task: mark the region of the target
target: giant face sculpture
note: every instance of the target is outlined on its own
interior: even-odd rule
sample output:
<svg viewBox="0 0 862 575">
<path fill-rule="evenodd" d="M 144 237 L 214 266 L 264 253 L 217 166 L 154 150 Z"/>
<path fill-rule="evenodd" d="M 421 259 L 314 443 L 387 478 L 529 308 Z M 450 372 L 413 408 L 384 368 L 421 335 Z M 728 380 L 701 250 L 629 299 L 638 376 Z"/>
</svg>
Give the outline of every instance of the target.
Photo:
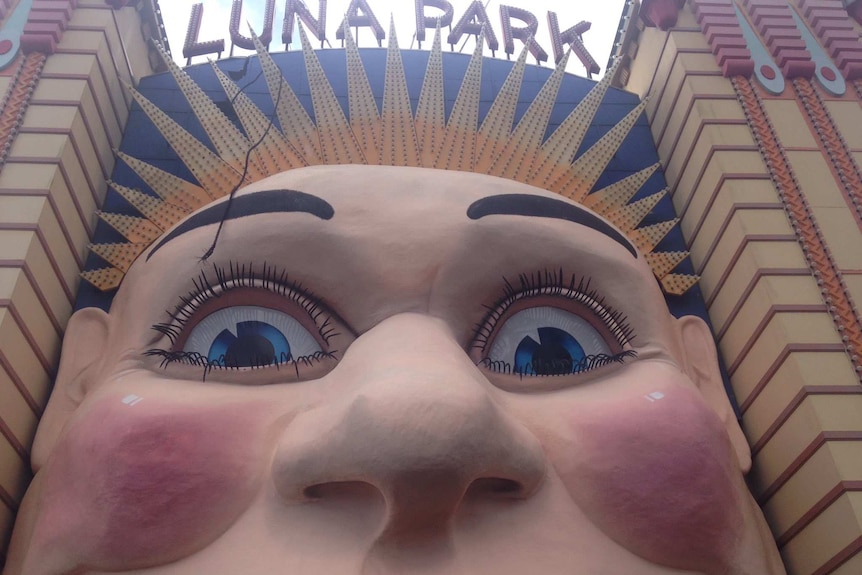
<svg viewBox="0 0 862 575">
<path fill-rule="evenodd" d="M 200 262 L 225 211 L 223 201 L 200 209 L 152 245 L 131 267 L 108 314 L 92 308 L 79 311 L 70 323 L 58 381 L 34 445 L 35 479 L 21 509 L 7 574 L 111 573 L 324 573 L 759 574 L 784 572 L 768 530 L 742 479 L 751 460 L 721 384 L 710 330 L 698 318 L 673 319 L 647 263 L 622 234 L 590 211 L 537 188 L 488 176 L 413 168 L 342 166 L 300 169 L 264 179 L 240 191 L 231 208 L 212 258 Z"/>
</svg>

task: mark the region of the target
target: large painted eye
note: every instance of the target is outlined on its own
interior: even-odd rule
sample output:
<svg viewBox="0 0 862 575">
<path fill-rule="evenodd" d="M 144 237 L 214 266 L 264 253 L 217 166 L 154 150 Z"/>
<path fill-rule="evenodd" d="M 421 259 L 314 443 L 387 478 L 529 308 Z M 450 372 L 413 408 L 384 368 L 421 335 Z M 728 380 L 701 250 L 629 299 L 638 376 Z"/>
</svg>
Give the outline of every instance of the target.
<svg viewBox="0 0 862 575">
<path fill-rule="evenodd" d="M 567 375 L 588 370 L 612 360 L 613 352 L 601 333 L 585 319 L 573 313 L 551 306 L 539 306 L 525 309 L 516 313 L 507 319 L 497 331 L 486 355 L 486 364 L 498 371 L 527 376 Z"/>
<path fill-rule="evenodd" d="M 233 368 L 256 367 L 293 362 L 303 358 L 311 358 L 323 351 L 316 338 L 298 321 L 283 311 L 257 306 L 233 306 L 220 309 L 208 315 L 193 327 L 183 345 L 184 352 L 207 358 L 209 365 Z"/>
</svg>

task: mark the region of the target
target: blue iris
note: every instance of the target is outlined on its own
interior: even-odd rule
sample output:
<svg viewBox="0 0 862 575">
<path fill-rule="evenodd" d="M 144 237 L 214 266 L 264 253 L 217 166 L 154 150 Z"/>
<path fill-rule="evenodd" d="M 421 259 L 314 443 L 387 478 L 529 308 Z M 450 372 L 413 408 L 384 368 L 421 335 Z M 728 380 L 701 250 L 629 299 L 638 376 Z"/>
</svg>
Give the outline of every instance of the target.
<svg viewBox="0 0 862 575">
<path fill-rule="evenodd" d="M 286 338 L 278 329 L 267 323 L 258 321 L 245 321 L 236 324 L 236 336 L 227 329 L 220 332 L 211 345 L 208 354 L 208 361 L 228 367 L 248 367 L 266 365 L 288 361 L 292 359 L 290 346 Z"/>
<path fill-rule="evenodd" d="M 515 373 L 530 375 L 559 375 L 573 373 L 585 356 L 584 349 L 576 339 L 566 331 L 551 327 L 538 328 L 539 343 L 529 336 L 524 337 L 518 345 L 515 355 Z"/>
</svg>

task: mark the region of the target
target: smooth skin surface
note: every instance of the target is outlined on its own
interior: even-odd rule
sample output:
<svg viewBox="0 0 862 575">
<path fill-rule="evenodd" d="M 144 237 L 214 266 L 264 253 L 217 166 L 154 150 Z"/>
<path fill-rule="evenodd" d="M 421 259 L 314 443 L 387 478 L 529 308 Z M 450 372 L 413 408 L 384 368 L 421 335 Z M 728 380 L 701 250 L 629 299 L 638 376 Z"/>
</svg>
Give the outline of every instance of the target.
<svg viewBox="0 0 862 575">
<path fill-rule="evenodd" d="M 721 386 L 711 332 L 699 318 L 673 318 L 644 259 L 604 232 L 566 219 L 512 213 L 467 217 L 475 201 L 507 193 L 561 198 L 526 185 L 486 176 L 412 168 L 340 166 L 299 169 L 258 182 L 239 194 L 286 189 L 317 196 L 335 209 L 330 220 L 302 211 L 261 212 L 228 220 L 211 260 L 199 261 L 213 240 L 216 223 L 188 229 L 133 265 L 107 314 L 85 308 L 69 324 L 58 381 L 33 448 L 37 475 L 23 503 L 5 573 L 30 575 L 78 573 L 226 574 L 486 574 L 775 574 L 784 572 L 768 529 L 744 482 L 751 455 Z M 228 331 L 278 325 L 293 349 L 303 337 L 321 352 L 262 367 L 226 368 L 189 357 L 191 343 L 214 340 L 219 330 L 207 327 L 223 316 Z M 514 347 L 531 339 L 556 360 L 534 364 L 555 374 L 518 373 Z M 588 356 L 612 360 L 586 362 L 584 369 L 560 369 L 560 348 L 574 349 L 566 334 L 581 342 Z M 254 305 L 265 307 L 265 316 L 230 315 Z M 271 345 L 270 330 L 243 340 Z M 519 282 L 522 273 L 542 281 Z M 212 289 L 201 289 L 201 271 Z"/>
</svg>

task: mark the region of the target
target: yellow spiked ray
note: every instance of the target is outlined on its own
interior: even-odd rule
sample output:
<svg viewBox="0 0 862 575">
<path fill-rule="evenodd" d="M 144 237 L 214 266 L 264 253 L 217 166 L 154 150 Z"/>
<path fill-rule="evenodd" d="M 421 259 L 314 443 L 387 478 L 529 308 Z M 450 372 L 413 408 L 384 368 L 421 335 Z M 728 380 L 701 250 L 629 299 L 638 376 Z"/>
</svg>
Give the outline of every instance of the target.
<svg viewBox="0 0 862 575">
<path fill-rule="evenodd" d="M 207 204 L 212 200 L 202 188 L 178 177 L 157 167 L 132 157 L 122 152 L 117 152 L 117 156 L 125 163 L 155 192 L 165 201 L 186 208 L 191 211 Z"/>
<path fill-rule="evenodd" d="M 584 98 L 564 121 L 548 138 L 543 145 L 530 172 L 531 178 L 541 180 L 541 186 L 546 188 L 563 174 L 579 149 L 606 93 L 618 65 L 619 60 Z"/>
<path fill-rule="evenodd" d="M 477 136 L 477 142 L 478 150 L 476 160 L 476 171 L 483 173 L 489 173 L 493 161 L 502 153 L 512 129 L 528 54 L 528 43 L 526 43 L 483 121 Z"/>
<path fill-rule="evenodd" d="M 221 197 L 229 193 L 240 182 L 241 174 L 234 169 L 158 108 L 136 90 L 130 87 L 132 94 L 145 113 L 156 126 L 183 162 L 187 166 L 203 188 L 213 199 Z"/>
<path fill-rule="evenodd" d="M 307 165 L 286 140 L 279 130 L 270 128 L 270 120 L 263 113 L 239 87 L 223 72 L 212 62 L 212 66 L 226 94 L 230 100 L 244 129 L 254 144 L 261 142 L 259 146 L 252 151 L 252 155 L 262 167 L 265 174 L 269 175 Z"/>
<path fill-rule="evenodd" d="M 345 49 L 347 65 L 348 99 L 348 107 L 350 126 L 355 136 L 368 164 L 379 164 L 379 143 L 380 117 L 376 102 L 356 44 L 350 30 L 346 17 L 344 23 L 345 39 Z"/>
<path fill-rule="evenodd" d="M 120 214 L 109 213 L 98 211 L 97 215 L 128 240 L 133 243 L 143 243 L 148 244 L 154 241 L 163 234 L 162 232 L 155 224 L 144 218 L 137 217 Z"/>
<path fill-rule="evenodd" d="M 645 256 L 651 268 L 656 276 L 660 278 L 664 277 L 685 259 L 689 256 L 689 252 L 682 251 L 670 252 L 648 253 Z"/>
<path fill-rule="evenodd" d="M 570 52 L 564 56 L 525 113 L 509 138 L 505 147 L 498 158 L 493 163 L 490 174 L 527 183 L 529 168 L 538 152 L 550 118 L 564 74 Z"/>
<path fill-rule="evenodd" d="M 666 194 L 666 189 L 640 200 L 634 203 L 628 204 L 609 214 L 608 218 L 626 234 L 634 230 L 639 223 L 646 217 Z"/>
<path fill-rule="evenodd" d="M 405 166 L 420 166 L 418 146 L 412 114 L 412 110 L 400 51 L 398 47 L 393 19 L 390 24 L 390 37 L 387 53 L 387 63 L 384 84 L 381 137 L 380 161 L 382 165 Z"/>
<path fill-rule="evenodd" d="M 175 205 L 167 203 L 160 199 L 112 182 L 108 180 L 108 184 L 150 221 L 158 227 L 164 232 L 188 214 L 191 210 L 185 210 Z"/>
<path fill-rule="evenodd" d="M 646 104 L 646 99 L 625 116 L 621 122 L 617 124 L 576 160 L 563 176 L 554 183 L 546 188 L 570 198 L 577 202 L 581 202 L 593 187 L 641 114 Z M 559 182 L 564 182 L 560 187 Z"/>
<path fill-rule="evenodd" d="M 149 244 L 143 243 L 116 243 L 112 244 L 90 244 L 91 251 L 124 273 L 127 272 L 134 260 L 147 248 Z"/>
<path fill-rule="evenodd" d="M 166 52 L 159 42 L 155 42 L 162 59 L 189 103 L 220 158 L 229 164 L 239 172 L 243 172 L 246 155 L 251 145 L 247 139 L 193 80 L 182 70 L 178 66 Z M 252 162 L 249 167 L 249 174 L 254 180 L 263 176 L 260 166 L 256 162 Z"/>
<path fill-rule="evenodd" d="M 315 165 L 323 163 L 323 159 L 316 127 L 305 109 L 273 60 L 269 53 L 252 31 L 252 36 L 263 72 L 273 101 L 277 103 L 276 112 L 283 133 L 289 143 L 300 155 L 305 163 L 309 165 Z"/>
<path fill-rule="evenodd" d="M 676 295 L 681 295 L 688 291 L 691 287 L 695 285 L 699 279 L 699 276 L 693 275 L 669 274 L 661 279 L 661 283 L 665 293 Z"/>
<path fill-rule="evenodd" d="M 602 80 L 542 144 L 564 73 L 564 62 L 554 71 L 513 131 L 512 126 L 526 64 L 526 46 L 510 72 L 481 126 L 477 129 L 482 62 L 478 49 L 471 60 L 449 120 L 444 123 L 443 62 L 439 33 L 435 38 L 417 113 L 413 116 L 401 54 L 391 25 L 384 86 L 383 110 L 380 114 L 358 50 L 348 30 L 346 40 L 349 122 L 305 36 L 303 53 L 315 110 L 316 125 L 256 37 L 261 65 L 280 125 L 275 125 L 218 67 L 215 71 L 249 139 L 227 142 L 224 135 L 238 132 L 235 127 L 210 137 L 215 153 L 139 94 L 134 93 L 142 108 L 201 185 L 186 181 L 138 159 L 119 154 L 159 198 L 123 186 L 113 185 L 144 217 L 99 213 L 100 217 L 122 234 L 130 243 L 92 246 L 92 250 L 114 267 L 83 273 L 83 277 L 101 289 L 114 289 L 133 260 L 166 230 L 193 210 L 231 193 L 241 180 L 235 162 L 238 150 L 247 153 L 249 143 L 256 144 L 249 157 L 259 169 L 250 172 L 246 182 L 299 166 L 334 162 L 379 163 L 387 165 L 434 166 L 492 174 L 543 187 L 570 197 L 617 224 L 645 256 L 667 293 L 681 293 L 697 281 L 696 276 L 669 273 L 688 255 L 684 252 L 652 253 L 656 246 L 676 224 L 676 219 L 640 228 L 637 227 L 664 195 L 664 191 L 630 203 L 658 168 L 658 163 L 588 195 L 642 112 L 643 102 L 571 164 L 609 84 Z M 174 75 L 189 97 L 194 113 L 217 132 L 225 127 L 212 111 L 214 105 L 185 73 Z"/>
<path fill-rule="evenodd" d="M 86 281 L 101 291 L 107 291 L 118 288 L 125 274 L 119 269 L 114 267 L 100 269 L 82 272 L 80 275 Z"/>
<path fill-rule="evenodd" d="M 443 77 L 441 33 L 438 21 L 430 54 L 417 107 L 415 123 L 422 166 L 432 166 L 436 160 L 446 129 L 444 98 L 444 82 Z"/>
<path fill-rule="evenodd" d="M 582 202 L 585 206 L 597 212 L 602 213 L 613 211 L 628 203 L 661 165 L 657 163 L 587 196 Z"/>
<path fill-rule="evenodd" d="M 343 111 L 308 39 L 303 26 L 299 25 L 299 30 L 306 66 L 311 94 L 324 163 L 329 164 L 365 164 L 365 158 L 344 115 Z"/>
<path fill-rule="evenodd" d="M 478 123 L 479 103 L 480 98 L 484 35 L 480 34 L 477 40 L 476 47 L 470 61 L 449 119 L 441 147 L 433 167 L 451 170 L 464 171 L 473 171 L 474 163 L 476 127 Z"/>
<path fill-rule="evenodd" d="M 652 252 L 656 246 L 678 222 L 678 218 L 653 225 L 637 229 L 628 234 L 640 251 L 644 253 Z"/>
</svg>

